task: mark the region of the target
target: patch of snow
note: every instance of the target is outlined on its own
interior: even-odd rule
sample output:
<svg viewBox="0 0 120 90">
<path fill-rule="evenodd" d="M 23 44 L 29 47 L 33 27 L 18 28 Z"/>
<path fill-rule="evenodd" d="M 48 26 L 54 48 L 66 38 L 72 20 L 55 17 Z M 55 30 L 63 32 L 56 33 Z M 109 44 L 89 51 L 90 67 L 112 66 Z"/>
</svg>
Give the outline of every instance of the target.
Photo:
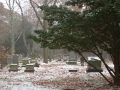
<svg viewBox="0 0 120 90">
<path fill-rule="evenodd" d="M 86 73 L 86 70 L 87 66 L 80 66 L 80 64 L 74 65 L 68 65 L 62 62 L 50 62 L 49 64 L 41 63 L 40 62 L 40 67 L 35 67 L 35 72 L 24 72 L 25 68 L 26 67 L 20 67 L 18 72 L 8 72 L 8 68 L 5 67 L 0 73 L 0 90 L 59 90 L 63 88 L 66 89 L 68 88 L 78 90 L 96 90 L 100 88 L 105 88 L 100 90 L 109 90 L 120 89 L 120 88 L 111 86 L 109 85 L 108 84 L 98 72 L 94 72 Z M 110 76 L 106 69 L 104 69 L 102 73 L 108 77 Z M 69 72 L 69 69 L 77 69 L 77 72 Z M 111 64 L 110 66 L 112 66 Z"/>
</svg>

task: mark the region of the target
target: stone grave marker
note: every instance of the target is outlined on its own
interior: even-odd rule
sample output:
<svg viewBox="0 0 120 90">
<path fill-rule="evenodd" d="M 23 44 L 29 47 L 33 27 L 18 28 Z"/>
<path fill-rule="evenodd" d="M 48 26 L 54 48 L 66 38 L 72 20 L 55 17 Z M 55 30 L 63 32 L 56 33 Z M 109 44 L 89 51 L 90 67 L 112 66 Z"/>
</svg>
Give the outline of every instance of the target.
<svg viewBox="0 0 120 90">
<path fill-rule="evenodd" d="M 18 65 L 16 64 L 10 64 L 9 69 L 9 71 L 18 71 Z"/>
<path fill-rule="evenodd" d="M 93 68 L 92 66 L 88 64 L 88 67 L 86 71 L 89 72 L 102 72 L 103 70 L 101 67 L 101 60 L 100 59 L 95 57 L 95 59 L 93 56 L 92 58 L 88 58 L 88 62 L 94 66 L 94 67 Z M 98 70 L 97 70 L 94 68 L 95 66 Z"/>
<path fill-rule="evenodd" d="M 25 72 L 34 72 L 34 64 L 26 64 L 26 67 Z"/>
<path fill-rule="evenodd" d="M 57 57 L 59 62 L 60 60 L 61 62 L 61 57 L 63 56 L 59 55 Z"/>
<path fill-rule="evenodd" d="M 36 60 L 32 60 L 34 59 L 30 60 L 30 63 L 36 63 L 38 61 Z"/>
<path fill-rule="evenodd" d="M 7 57 L 7 63 L 8 65 L 13 64 L 13 57 Z"/>
<path fill-rule="evenodd" d="M 69 59 L 69 55 L 65 54 L 64 57 L 64 61 L 70 60 Z"/>
<path fill-rule="evenodd" d="M 22 62 L 22 66 L 25 67 L 27 63 L 28 65 L 29 63 L 29 58 L 27 57 L 23 59 Z"/>
<path fill-rule="evenodd" d="M 56 62 L 57 60 L 57 55 L 53 55 L 53 58 Z"/>
<path fill-rule="evenodd" d="M 81 66 L 84 66 L 84 61 L 85 61 L 83 57 L 81 57 L 80 60 Z"/>
<path fill-rule="evenodd" d="M 13 56 L 13 64 L 18 64 L 18 57 L 20 57 L 16 54 L 14 55 Z"/>
<path fill-rule="evenodd" d="M 69 65 L 76 65 L 77 63 L 74 52 L 72 50 L 69 54 L 69 59 L 66 63 Z"/>
<path fill-rule="evenodd" d="M 23 56 L 21 53 L 18 57 L 18 62 L 22 62 Z"/>
<path fill-rule="evenodd" d="M 69 72 L 77 72 L 79 70 L 74 69 L 70 69 Z"/>
</svg>

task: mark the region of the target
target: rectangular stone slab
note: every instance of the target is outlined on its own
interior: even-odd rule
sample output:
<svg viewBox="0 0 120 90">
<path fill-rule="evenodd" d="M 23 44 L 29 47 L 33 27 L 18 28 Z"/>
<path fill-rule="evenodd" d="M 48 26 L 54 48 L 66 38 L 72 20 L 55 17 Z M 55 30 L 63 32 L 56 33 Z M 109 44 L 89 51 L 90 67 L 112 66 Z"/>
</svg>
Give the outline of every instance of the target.
<svg viewBox="0 0 120 90">
<path fill-rule="evenodd" d="M 26 64 L 26 68 L 25 72 L 34 72 L 34 64 Z"/>
<path fill-rule="evenodd" d="M 101 68 L 101 61 L 100 60 L 94 59 L 93 60 L 89 60 L 88 62 L 93 65 L 93 66 L 90 65 L 89 64 L 87 70 L 86 70 L 87 72 L 103 72 L 103 69 Z M 98 70 L 95 69 L 94 67 L 96 67 Z M 93 67 L 94 66 L 94 67 Z"/>
<path fill-rule="evenodd" d="M 18 71 L 18 65 L 16 64 L 10 64 L 10 68 L 9 71 Z"/>
<path fill-rule="evenodd" d="M 68 71 L 70 72 L 77 72 L 79 70 L 72 69 L 70 70 Z"/>
<path fill-rule="evenodd" d="M 22 65 L 23 67 L 27 65 L 25 64 L 29 64 L 29 60 L 23 59 L 22 61 Z"/>
</svg>

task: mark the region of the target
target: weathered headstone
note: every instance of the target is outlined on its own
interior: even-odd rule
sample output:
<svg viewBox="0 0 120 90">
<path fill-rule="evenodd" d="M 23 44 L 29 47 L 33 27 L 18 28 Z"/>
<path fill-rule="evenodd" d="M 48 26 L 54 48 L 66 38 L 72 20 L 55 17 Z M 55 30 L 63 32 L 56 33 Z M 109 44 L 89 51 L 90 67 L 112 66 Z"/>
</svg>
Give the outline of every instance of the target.
<svg viewBox="0 0 120 90">
<path fill-rule="evenodd" d="M 13 64 L 13 57 L 7 57 L 7 63 L 8 65 Z"/>
<path fill-rule="evenodd" d="M 13 56 L 13 64 L 18 64 L 18 55 L 16 54 L 14 55 Z"/>
<path fill-rule="evenodd" d="M 87 70 L 86 70 L 87 72 L 102 72 L 104 70 L 101 68 L 101 60 L 99 58 L 96 59 L 96 58 L 93 57 L 89 59 L 88 59 L 88 63 L 92 64 L 93 66 L 92 66 L 88 64 L 88 67 Z M 98 70 L 95 69 L 94 67 L 96 67 Z M 94 67 L 93 67 L 94 66 Z"/>
<path fill-rule="evenodd" d="M 18 62 L 22 62 L 23 56 L 21 53 L 18 57 Z"/>
<path fill-rule="evenodd" d="M 34 72 L 34 64 L 26 64 L 26 68 L 25 72 Z"/>
<path fill-rule="evenodd" d="M 22 60 L 22 65 L 23 67 L 27 65 L 25 64 L 29 64 L 29 58 L 27 57 Z"/>
<path fill-rule="evenodd" d="M 59 62 L 60 60 L 61 62 L 61 57 L 63 56 L 59 55 L 57 57 Z"/>
<path fill-rule="evenodd" d="M 81 66 L 84 66 L 84 58 L 82 56 L 80 59 Z"/>
<path fill-rule="evenodd" d="M 69 59 L 66 63 L 70 65 L 76 65 L 77 63 L 74 52 L 72 50 L 69 54 Z"/>
<path fill-rule="evenodd" d="M 18 65 L 16 64 L 10 64 L 9 69 L 9 71 L 18 71 Z"/>
<path fill-rule="evenodd" d="M 70 60 L 69 59 L 69 55 L 65 54 L 64 57 L 64 61 Z"/>
</svg>

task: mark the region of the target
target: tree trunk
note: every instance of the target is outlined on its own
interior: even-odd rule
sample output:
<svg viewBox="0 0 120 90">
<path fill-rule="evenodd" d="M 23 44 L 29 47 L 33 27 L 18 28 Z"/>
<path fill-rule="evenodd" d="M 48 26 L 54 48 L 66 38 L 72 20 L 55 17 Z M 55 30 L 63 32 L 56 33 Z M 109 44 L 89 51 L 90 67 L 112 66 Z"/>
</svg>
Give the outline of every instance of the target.
<svg viewBox="0 0 120 90">
<path fill-rule="evenodd" d="M 9 13 L 10 11 L 9 16 L 10 14 L 9 19 L 10 17 L 9 21 L 10 29 L 11 41 L 11 54 L 14 54 L 15 50 L 14 39 L 14 33 L 13 26 L 14 28 L 13 19 L 13 10 L 10 9 Z"/>
<path fill-rule="evenodd" d="M 44 63 L 48 63 L 48 48 L 43 48 L 43 61 Z M 43 20 L 43 24 L 44 28 L 43 26 L 44 31 L 48 32 L 47 31 L 47 21 L 45 20 Z M 47 4 L 48 0 L 45 0 L 44 3 L 45 7 Z M 44 11 L 44 13 L 44 18 L 46 15 Z"/>
<path fill-rule="evenodd" d="M 48 63 L 48 48 L 43 48 L 43 61 L 44 63 Z"/>
<path fill-rule="evenodd" d="M 116 85 L 120 85 L 120 54 L 118 52 L 113 54 L 115 55 L 113 56 L 114 58 L 114 68 L 115 72 L 114 83 Z"/>
<path fill-rule="evenodd" d="M 52 51 L 53 50 L 49 49 L 49 62 L 53 61 L 52 60 Z"/>
<path fill-rule="evenodd" d="M 8 5 L 9 10 L 9 14 L 8 18 L 10 29 L 10 34 L 11 48 L 11 54 L 14 54 L 15 53 L 15 49 L 14 36 L 14 17 L 13 19 L 14 15 L 14 7 L 15 9 L 14 4 L 15 1 L 13 0 L 11 3 L 11 0 L 7 0 L 9 1 L 5 0 L 7 7 Z"/>
<path fill-rule="evenodd" d="M 25 46 L 27 55 L 29 56 L 30 52 L 30 46 L 28 46 L 26 39 L 25 27 L 24 23 L 25 25 L 24 18 L 25 20 L 23 10 L 21 6 L 20 1 L 19 0 L 16 2 L 19 7 L 21 11 L 22 21 L 22 32 L 24 45 Z"/>
</svg>

